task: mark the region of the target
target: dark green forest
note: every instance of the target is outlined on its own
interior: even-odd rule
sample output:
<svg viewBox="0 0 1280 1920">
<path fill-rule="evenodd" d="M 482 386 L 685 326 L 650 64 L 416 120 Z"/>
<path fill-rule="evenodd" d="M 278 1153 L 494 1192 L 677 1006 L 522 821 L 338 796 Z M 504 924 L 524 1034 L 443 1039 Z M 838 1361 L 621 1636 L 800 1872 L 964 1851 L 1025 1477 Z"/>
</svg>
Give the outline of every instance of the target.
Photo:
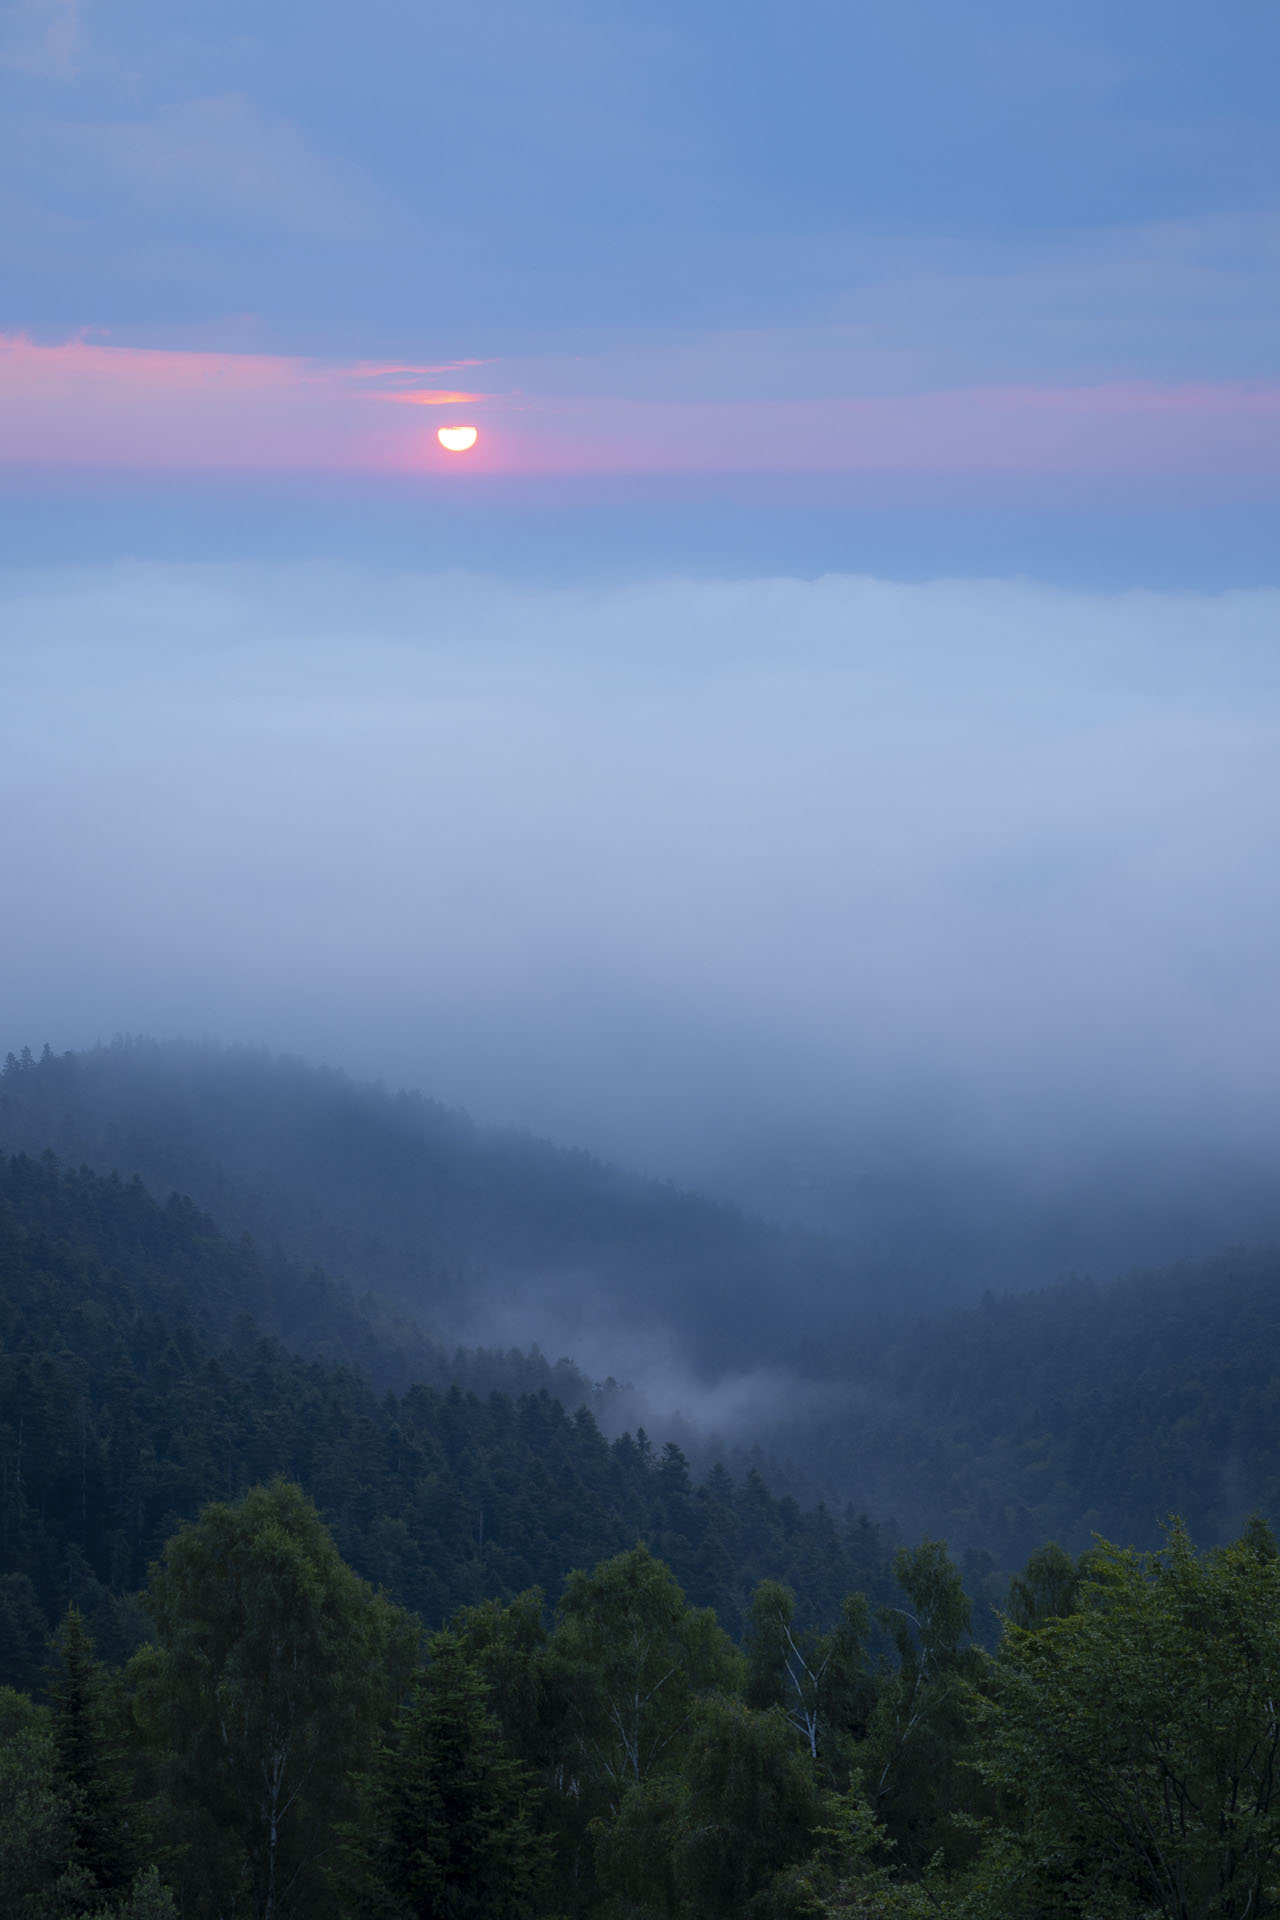
<svg viewBox="0 0 1280 1920">
<path fill-rule="evenodd" d="M 883 1586 L 889 1553 L 867 1519 L 775 1499 L 755 1473 L 737 1488 L 723 1469 L 695 1488 L 685 1459 L 672 1444 L 655 1451 L 642 1433 L 606 1443 L 586 1406 L 571 1414 L 550 1390 L 556 1371 L 521 1356 L 455 1355 L 460 1376 L 445 1387 L 420 1382 L 401 1395 L 376 1390 L 353 1362 L 300 1358 L 265 1328 L 306 1315 L 317 1348 L 339 1351 L 360 1324 L 340 1289 L 220 1235 L 214 1223 L 181 1198 L 160 1206 L 139 1183 L 64 1170 L 51 1158 L 0 1160 L 0 1538 L 5 1562 L 0 1587 L 0 1679 L 29 1681 L 44 1629 L 74 1600 L 104 1647 L 123 1655 L 122 1635 L 137 1631 L 128 1600 L 171 1531 L 212 1499 L 237 1499 L 252 1483 L 283 1474 L 306 1487 L 355 1569 L 437 1626 L 461 1604 L 510 1596 L 534 1584 L 557 1595 L 568 1573 L 644 1538 L 671 1563 L 691 1593 L 735 1630 L 755 1581 L 767 1575 L 792 1582 L 813 1619 L 832 1612 L 851 1585 Z"/>
<path fill-rule="evenodd" d="M 1206 1544 L 1226 1542 L 1254 1509 L 1280 1518 L 1280 1258 L 1274 1248 L 1233 1250 L 1194 1266 L 1103 1282 L 1087 1277 L 925 1314 L 902 1286 L 843 1252 L 521 1136 L 487 1131 L 414 1095 L 391 1095 L 294 1062 L 244 1050 L 124 1043 L 85 1054 L 16 1059 L 0 1075 L 0 1148 L 139 1179 L 156 1196 L 189 1195 L 235 1244 L 248 1232 L 259 1249 L 248 1311 L 260 1329 L 305 1358 L 351 1363 L 378 1388 L 458 1384 L 514 1396 L 546 1389 L 571 1413 L 586 1403 L 607 1435 L 665 1426 L 625 1378 L 635 1331 L 653 1333 L 710 1387 L 767 1366 L 774 1386 L 728 1427 L 668 1420 L 659 1440 L 677 1439 L 700 1479 L 719 1461 L 741 1486 L 753 1472 L 804 1507 L 865 1513 L 904 1536 L 946 1536 L 981 1602 L 999 1601 L 1007 1573 L 1048 1537 L 1082 1552 L 1095 1532 L 1153 1548 L 1163 1519 L 1176 1510 Z M 459 1344 L 449 1304 L 466 1294 L 472 1328 L 516 1296 L 535 1319 L 540 1300 L 567 1353 L 577 1311 L 610 1337 L 622 1387 L 589 1379 L 568 1359 L 550 1366 L 525 1343 L 493 1352 L 491 1335 Z"/>
<path fill-rule="evenodd" d="M 737 1643 L 642 1543 L 567 1578 L 554 1608 L 539 1590 L 463 1608 L 436 1632 L 355 1575 L 302 1489 L 279 1478 L 232 1503 L 212 1503 L 167 1541 L 138 1602 L 150 1635 L 125 1664 L 101 1662 L 78 1607 L 67 1608 L 35 1692 L 0 1688 L 0 1881 L 14 1915 L 139 1920 L 195 1916 L 476 1916 L 692 1920 L 1040 1916 L 1264 1917 L 1280 1904 L 1275 1695 L 1280 1666 L 1280 1554 L 1260 1519 L 1233 1545 L 1199 1555 L 1179 1526 L 1152 1556 L 1098 1542 L 1081 1563 L 1049 1547 L 1013 1583 L 1008 1620 L 994 1655 L 969 1641 L 969 1600 L 943 1546 L 929 1540 L 894 1556 L 899 1600 L 875 1610 L 888 1650 L 871 1657 L 872 1608 L 853 1592 L 825 1632 L 802 1627 L 786 1585 L 760 1582 Z"/>
<path fill-rule="evenodd" d="M 987 1298 L 976 1308 L 815 1343 L 803 1357 L 806 1377 L 830 1389 L 823 1412 L 774 1442 L 789 1458 L 785 1481 L 804 1486 L 809 1497 L 847 1486 L 872 1513 L 894 1512 L 909 1530 L 942 1531 L 1012 1566 L 1048 1536 L 1083 1550 L 1095 1531 L 1153 1547 L 1163 1518 L 1177 1510 L 1198 1538 L 1217 1543 L 1235 1535 L 1253 1510 L 1280 1516 L 1280 1253 L 1237 1248 L 1201 1265 L 1124 1278 L 1107 1285 L 1075 1278 L 1032 1293 Z"/>
<path fill-rule="evenodd" d="M 801 1285 L 808 1243 L 621 1175 L 518 1139 L 477 1147 L 457 1118 L 409 1102 L 415 1146 L 397 1188 L 403 1200 L 423 1173 L 422 1136 L 437 1124 L 453 1143 L 448 1235 L 361 1240 L 353 1227 L 382 1153 L 394 1154 L 393 1099 L 292 1064 L 179 1050 L 186 1085 L 176 1105 L 159 1099 L 150 1049 L 11 1061 L 1 1077 L 0 1230 L 0 1879 L 5 1911 L 36 1920 L 288 1920 L 288 1916 L 497 1916 L 499 1920 L 791 1920 L 929 1914 L 1253 1919 L 1280 1906 L 1280 1809 L 1272 1806 L 1280 1691 L 1278 1256 L 1264 1250 L 1103 1285 L 1081 1279 L 944 1313 L 872 1311 L 867 1275 L 840 1304 L 837 1249 L 818 1249 L 813 1289 L 785 1350 L 794 1404 L 720 1440 L 619 1429 L 633 1396 L 533 1349 L 455 1343 L 420 1302 L 485 1287 L 500 1238 L 518 1242 L 549 1164 L 538 1260 L 592 1245 L 617 1288 L 670 1257 L 654 1293 L 671 1316 L 705 1261 L 716 1282 L 687 1307 L 694 1346 L 724 1313 L 746 1358 L 766 1353 L 753 1289 Z M 262 1079 L 279 1073 L 282 1106 L 234 1146 Z M 493 1201 L 500 1219 L 487 1242 L 461 1230 Z M 210 1067 L 211 1134 L 199 1127 L 202 1061 Z M 346 1137 L 352 1164 L 326 1182 Z"/>
</svg>

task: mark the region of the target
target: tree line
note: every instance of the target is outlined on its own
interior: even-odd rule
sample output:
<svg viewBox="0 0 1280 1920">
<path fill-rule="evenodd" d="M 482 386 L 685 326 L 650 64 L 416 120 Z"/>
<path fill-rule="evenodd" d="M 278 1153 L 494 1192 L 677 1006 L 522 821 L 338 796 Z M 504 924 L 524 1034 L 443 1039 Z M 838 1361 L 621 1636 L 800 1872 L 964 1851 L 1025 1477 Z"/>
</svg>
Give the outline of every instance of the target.
<svg viewBox="0 0 1280 1920">
<path fill-rule="evenodd" d="M 152 1569 L 144 1597 L 151 1637 L 120 1667 L 101 1663 L 75 1607 L 59 1626 L 39 1697 L 0 1689 L 0 1879 L 13 1920 L 340 1920 L 886 1920 L 1168 1916 L 1170 1920 L 1259 1920 L 1280 1905 L 1280 1818 L 1275 1775 L 1280 1687 L 1280 1554 L 1260 1520 L 1231 1545 L 1199 1554 L 1177 1522 L 1155 1554 L 1097 1544 L 1081 1560 L 1045 1547 L 1014 1582 L 1002 1640 L 993 1655 L 971 1643 L 963 1583 L 939 1542 L 897 1552 L 898 1600 L 875 1609 L 854 1593 L 825 1628 L 800 1626 L 794 1593 L 777 1581 L 759 1584 L 739 1644 L 642 1544 L 570 1577 L 554 1609 L 535 1591 L 462 1609 L 436 1632 L 358 1578 L 301 1489 L 278 1479 L 179 1528 Z"/>
</svg>

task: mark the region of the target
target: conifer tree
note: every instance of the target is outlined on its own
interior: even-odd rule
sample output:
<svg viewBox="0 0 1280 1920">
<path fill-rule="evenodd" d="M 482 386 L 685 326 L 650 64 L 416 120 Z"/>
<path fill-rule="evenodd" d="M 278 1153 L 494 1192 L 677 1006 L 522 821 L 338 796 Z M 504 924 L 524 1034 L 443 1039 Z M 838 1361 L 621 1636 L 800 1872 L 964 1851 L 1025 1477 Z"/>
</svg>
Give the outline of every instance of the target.
<svg viewBox="0 0 1280 1920">
<path fill-rule="evenodd" d="M 393 1743 L 380 1749 L 369 1783 L 368 1837 L 357 1848 L 377 1913 L 412 1920 L 531 1920 L 545 1873 L 547 1844 L 534 1829 L 532 1775 L 509 1754 L 488 1703 L 486 1687 L 455 1634 L 441 1632 L 430 1643 L 430 1662 L 397 1726 Z"/>
<path fill-rule="evenodd" d="M 57 1882 L 68 1851 L 68 1828 L 65 1805 L 58 1792 L 55 1778 L 56 1762 L 49 1709 L 10 1689 L 0 1686 L 0 1888 L 6 1920 L 49 1920 Z"/>
<path fill-rule="evenodd" d="M 121 1744 L 114 1727 L 105 1669 L 94 1657 L 92 1641 L 85 1631 L 78 1608 L 71 1606 L 54 1641 L 55 1657 L 50 1686 L 56 1781 L 67 1810 L 72 1858 L 101 1894 L 113 1896 L 129 1884 L 136 1866 L 137 1824 L 131 1817 L 129 1790 Z"/>
<path fill-rule="evenodd" d="M 41 1685 L 48 1640 L 48 1626 L 30 1577 L 21 1573 L 0 1574 L 0 1685 L 35 1694 Z"/>
</svg>

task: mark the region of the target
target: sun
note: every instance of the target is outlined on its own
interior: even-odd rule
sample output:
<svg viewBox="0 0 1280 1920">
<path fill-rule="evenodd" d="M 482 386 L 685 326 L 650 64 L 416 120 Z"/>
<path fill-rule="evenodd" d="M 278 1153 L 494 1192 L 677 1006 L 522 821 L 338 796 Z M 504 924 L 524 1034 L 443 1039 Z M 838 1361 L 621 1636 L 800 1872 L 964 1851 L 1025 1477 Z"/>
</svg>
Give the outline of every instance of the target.
<svg viewBox="0 0 1280 1920">
<path fill-rule="evenodd" d="M 458 453 L 467 451 L 475 445 L 478 437 L 478 430 L 472 426 L 440 427 L 437 432 L 437 438 L 441 446 L 448 451 Z"/>
</svg>

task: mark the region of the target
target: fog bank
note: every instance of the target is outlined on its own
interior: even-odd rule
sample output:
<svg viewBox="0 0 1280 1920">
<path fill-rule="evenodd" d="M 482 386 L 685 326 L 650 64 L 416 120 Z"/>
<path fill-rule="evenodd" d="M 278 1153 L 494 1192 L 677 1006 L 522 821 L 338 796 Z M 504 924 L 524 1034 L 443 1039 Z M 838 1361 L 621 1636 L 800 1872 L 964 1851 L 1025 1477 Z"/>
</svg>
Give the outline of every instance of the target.
<svg viewBox="0 0 1280 1920">
<path fill-rule="evenodd" d="M 0 577 L 0 694 L 9 723 L 0 774 L 0 875 L 13 926 L 0 961 L 8 1045 L 80 1046 L 121 1031 L 204 1033 L 300 1051 L 678 1178 L 840 1224 L 857 1213 L 857 1185 L 914 1155 L 991 1180 L 1009 1166 L 1049 1199 L 1138 1164 L 1268 1175 L 1277 1114 L 1280 783 L 1280 590 L 1206 596 L 1068 593 L 1021 582 L 900 584 L 864 578 L 663 583 L 575 592 L 514 587 L 483 578 L 280 567 L 123 566 Z"/>
</svg>

